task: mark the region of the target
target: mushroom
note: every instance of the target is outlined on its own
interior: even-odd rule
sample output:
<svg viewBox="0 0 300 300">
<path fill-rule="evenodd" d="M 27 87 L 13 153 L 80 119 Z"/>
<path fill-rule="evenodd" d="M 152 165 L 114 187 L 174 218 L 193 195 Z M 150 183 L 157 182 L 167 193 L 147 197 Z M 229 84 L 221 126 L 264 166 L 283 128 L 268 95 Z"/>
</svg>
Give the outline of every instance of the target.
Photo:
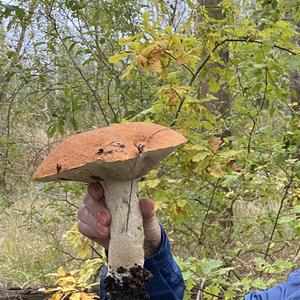
<svg viewBox="0 0 300 300">
<path fill-rule="evenodd" d="M 117 124 L 80 133 L 66 139 L 54 148 L 39 166 L 33 176 L 34 181 L 44 182 L 66 180 L 85 182 L 100 182 L 104 190 L 106 204 L 112 215 L 108 256 L 109 275 L 106 284 L 110 299 L 121 299 L 122 293 L 133 294 L 127 299 L 143 299 L 144 281 L 149 277 L 143 268 L 144 260 L 144 241 L 143 222 L 138 199 L 138 180 L 159 164 L 159 162 L 187 140 L 178 132 L 156 124 L 139 122 L 124 124 Z M 128 291 L 128 285 L 140 291 Z M 136 275 L 145 278 L 137 280 Z M 118 289 L 124 292 L 114 292 Z"/>
</svg>

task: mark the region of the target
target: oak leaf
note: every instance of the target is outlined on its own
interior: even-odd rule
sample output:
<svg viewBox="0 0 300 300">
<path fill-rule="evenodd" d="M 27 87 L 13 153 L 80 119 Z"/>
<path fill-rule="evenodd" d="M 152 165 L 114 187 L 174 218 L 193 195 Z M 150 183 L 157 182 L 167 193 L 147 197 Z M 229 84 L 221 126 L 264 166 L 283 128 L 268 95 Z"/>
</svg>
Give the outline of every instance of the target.
<svg viewBox="0 0 300 300">
<path fill-rule="evenodd" d="M 215 153 L 217 152 L 219 148 L 221 143 L 222 143 L 222 141 L 220 137 L 216 137 L 214 138 L 209 142 L 211 150 Z"/>
<path fill-rule="evenodd" d="M 162 55 L 162 53 L 160 49 L 154 49 L 150 54 L 148 58 L 148 62 L 151 69 L 160 74 L 163 70 L 163 65 L 161 61 Z"/>
<path fill-rule="evenodd" d="M 224 172 L 223 171 L 219 166 L 215 165 L 210 165 L 208 168 L 209 173 L 214 177 L 217 178 L 222 178 L 224 176 Z"/>
</svg>

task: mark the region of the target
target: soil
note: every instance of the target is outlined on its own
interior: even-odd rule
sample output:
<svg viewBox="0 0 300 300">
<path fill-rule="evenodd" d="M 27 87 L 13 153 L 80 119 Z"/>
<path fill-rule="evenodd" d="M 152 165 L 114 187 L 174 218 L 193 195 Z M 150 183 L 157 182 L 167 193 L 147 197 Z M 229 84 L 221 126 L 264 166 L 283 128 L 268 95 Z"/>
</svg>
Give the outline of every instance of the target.
<svg viewBox="0 0 300 300">
<path fill-rule="evenodd" d="M 109 300 L 146 300 L 150 299 L 150 298 L 145 289 L 145 283 L 149 281 L 152 276 L 151 272 L 140 266 L 136 265 L 129 270 L 121 267 L 117 269 L 117 274 L 113 273 L 107 276 L 104 283 L 107 294 L 106 299 Z M 126 277 L 121 275 L 126 274 Z M 130 275 L 127 275 L 129 271 Z"/>
</svg>

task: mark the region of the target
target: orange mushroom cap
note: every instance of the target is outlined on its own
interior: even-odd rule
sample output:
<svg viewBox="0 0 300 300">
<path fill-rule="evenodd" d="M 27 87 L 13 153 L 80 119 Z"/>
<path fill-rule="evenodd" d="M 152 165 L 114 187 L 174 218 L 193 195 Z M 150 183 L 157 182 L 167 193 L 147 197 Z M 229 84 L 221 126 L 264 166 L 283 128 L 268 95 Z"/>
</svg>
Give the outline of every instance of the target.
<svg viewBox="0 0 300 300">
<path fill-rule="evenodd" d="M 102 180 L 112 180 L 125 181 L 143 176 L 158 165 L 160 161 L 172 152 L 179 146 L 185 143 L 186 139 L 179 133 L 171 129 L 156 124 L 139 122 L 112 125 L 80 133 L 65 139 L 50 152 L 37 169 L 33 176 L 33 180 L 46 182 L 48 181 L 69 180 L 85 182 L 92 182 Z"/>
</svg>

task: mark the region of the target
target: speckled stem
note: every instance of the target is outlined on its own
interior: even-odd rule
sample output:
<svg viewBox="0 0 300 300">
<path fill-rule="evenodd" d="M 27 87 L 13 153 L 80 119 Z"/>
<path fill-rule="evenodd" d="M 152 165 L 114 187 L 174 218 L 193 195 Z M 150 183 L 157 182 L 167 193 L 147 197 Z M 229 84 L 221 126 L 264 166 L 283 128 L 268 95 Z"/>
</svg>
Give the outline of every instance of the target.
<svg viewBox="0 0 300 300">
<path fill-rule="evenodd" d="M 112 217 L 110 228 L 110 237 L 108 259 L 109 270 L 113 272 L 119 267 L 131 268 L 135 265 L 143 266 L 144 262 L 144 239 L 143 222 L 138 199 L 138 189 L 137 180 L 121 182 L 106 181 L 102 182 L 106 201 L 106 203 L 111 213 Z"/>
</svg>

